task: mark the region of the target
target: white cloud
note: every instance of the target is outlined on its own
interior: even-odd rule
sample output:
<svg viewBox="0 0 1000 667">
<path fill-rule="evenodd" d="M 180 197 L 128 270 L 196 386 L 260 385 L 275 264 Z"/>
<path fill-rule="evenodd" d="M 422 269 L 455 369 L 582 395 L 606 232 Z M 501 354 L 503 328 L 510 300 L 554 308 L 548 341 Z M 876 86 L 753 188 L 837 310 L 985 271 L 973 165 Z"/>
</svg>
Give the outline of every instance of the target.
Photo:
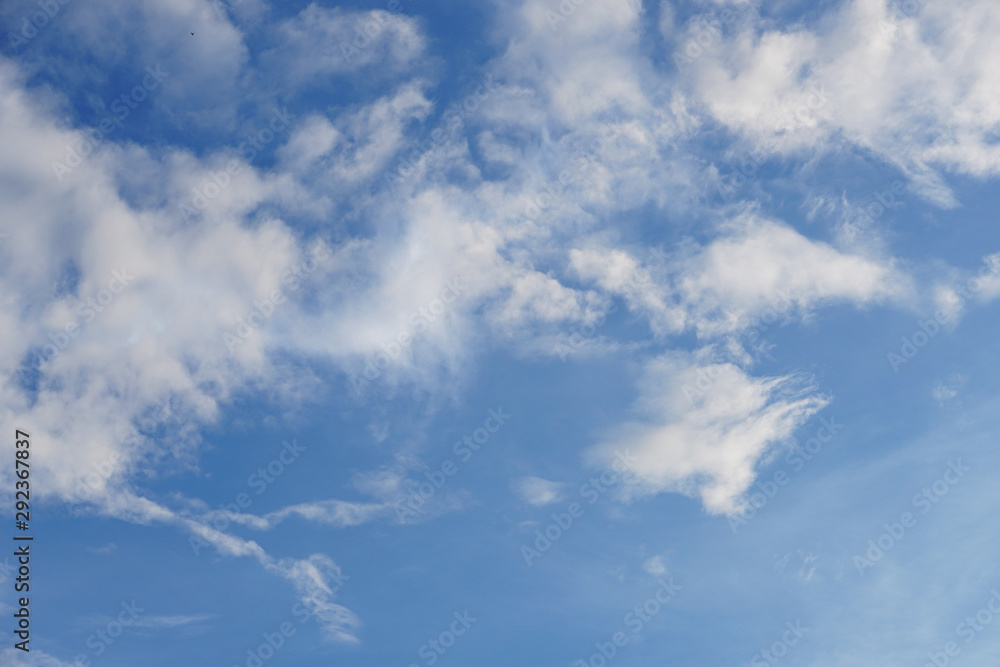
<svg viewBox="0 0 1000 667">
<path fill-rule="evenodd" d="M 190 614 L 158 615 L 152 616 L 141 614 L 135 618 L 131 624 L 136 627 L 151 629 L 172 628 L 201 623 L 211 618 L 213 615 L 205 614 Z M 114 620 L 114 617 L 102 617 L 101 624 L 105 624 Z"/>
<path fill-rule="evenodd" d="M 678 333 L 690 327 L 705 337 L 732 332 L 765 314 L 780 320 L 808 317 L 813 309 L 833 302 L 846 302 L 861 306 L 877 303 L 904 303 L 912 298 L 910 279 L 889 260 L 845 253 L 823 242 L 811 240 L 785 224 L 764 218 L 752 211 L 739 214 L 721 227 L 715 239 L 701 247 L 691 246 L 669 258 L 665 266 L 651 271 L 624 250 L 596 247 L 570 250 L 570 264 L 576 274 L 610 292 L 625 297 L 632 309 L 647 315 L 656 334 Z"/>
<path fill-rule="evenodd" d="M 219 517 L 231 522 L 263 530 L 272 528 L 286 519 L 295 516 L 303 519 L 337 527 L 346 527 L 359 525 L 376 519 L 389 517 L 394 515 L 392 506 L 380 503 L 364 503 L 336 500 L 323 500 L 292 505 L 262 516 L 224 511 L 217 511 L 205 515 L 200 519 L 210 525 L 215 517 Z"/>
<path fill-rule="evenodd" d="M 786 571 L 790 562 L 793 558 L 798 566 L 798 569 L 795 574 L 796 578 L 803 583 L 809 583 L 813 578 L 817 570 L 817 566 L 813 564 L 818 560 L 818 556 L 800 549 L 793 553 L 788 553 L 776 562 L 775 569 L 781 571 Z"/>
<path fill-rule="evenodd" d="M 938 381 L 935 385 L 931 393 L 935 401 L 942 405 L 948 404 L 958 397 L 959 392 L 964 386 L 968 378 L 961 374 L 952 374 L 944 381 Z"/>
<path fill-rule="evenodd" d="M 410 125 L 429 116 L 428 81 L 405 81 L 369 104 L 295 119 L 277 144 L 278 165 L 268 172 L 247 164 L 193 225 L 182 224 L 173 206 L 225 163 L 225 151 L 199 159 L 179 150 L 155 157 L 136 147 L 102 146 L 61 183 L 52 178 L 51 165 L 80 134 L 59 129 L 47 110 L 26 94 L 11 65 L 0 72 L 9 101 L 0 117 L 0 132 L 12 138 L 3 174 L 28 184 L 2 204 L 8 219 L 35 219 L 0 247 L 11 259 L 3 284 L 20 306 L 0 311 L 7 330 L 21 332 L 4 347 L 6 368 L 13 369 L 56 328 L 73 319 L 73 296 L 52 297 L 49 285 L 67 262 L 79 267 L 81 278 L 74 291 L 82 298 L 100 292 L 112 270 L 124 267 L 136 278 L 43 372 L 35 395 L 11 381 L 2 387 L 15 419 L 48 426 L 39 436 L 76 445 L 40 461 L 44 489 L 71 498 L 92 465 L 115 460 L 115 474 L 98 493 L 126 490 L 132 470 L 196 464 L 198 425 L 215 419 L 233 391 L 249 386 L 285 387 L 291 401 L 315 382 L 310 373 L 272 366 L 272 348 L 323 354 L 352 374 L 362 370 L 372 354 L 410 328 L 409 315 L 431 303 L 456 275 L 467 285 L 460 298 L 422 332 L 383 377 L 386 389 L 406 380 L 432 385 L 457 374 L 481 330 L 474 313 L 483 313 L 490 328 L 515 349 L 554 351 L 563 326 L 593 321 L 613 296 L 623 296 L 633 311 L 647 314 L 656 333 L 666 335 L 693 326 L 700 332 L 720 332 L 766 307 L 772 290 L 784 288 L 800 310 L 836 298 L 867 304 L 898 293 L 896 273 L 872 260 L 843 255 L 778 223 L 748 219 L 728 230 L 691 259 L 651 272 L 601 237 L 575 251 L 568 244 L 581 228 L 575 217 L 584 212 L 585 227 L 597 226 L 600 211 L 625 210 L 651 196 L 646 183 L 684 183 L 684 176 L 662 176 L 658 153 L 686 126 L 677 107 L 659 104 L 671 97 L 659 81 L 634 47 L 641 6 L 594 0 L 551 33 L 539 20 L 541 3 L 527 3 L 511 26 L 529 26 L 529 40 L 513 45 L 496 64 L 511 80 L 466 121 L 472 133 L 477 119 L 497 120 L 495 142 L 530 126 L 537 114 L 558 119 L 565 131 L 548 145 L 559 153 L 551 165 L 518 143 L 527 170 L 501 185 L 482 181 L 459 133 L 426 156 L 428 165 L 414 176 L 411 191 L 354 199 L 354 213 L 371 222 L 372 236 L 343 243 L 307 287 L 315 300 L 309 307 L 293 298 L 229 356 L 222 341 L 263 297 L 286 286 L 282 278 L 304 260 L 305 244 L 277 214 L 259 212 L 267 204 L 329 212 L 337 207 L 330 188 L 349 194 L 367 189 L 406 144 Z M 606 143 L 589 170 L 527 231 L 506 221 L 519 214 L 518 196 L 538 193 L 600 128 L 615 114 L 618 137 Z M 384 514 L 379 504 L 326 500 L 304 503 L 251 523 L 305 515 L 340 526 Z M 303 37 L 352 31 L 360 16 L 311 7 L 279 29 Z M 167 436 L 126 448 L 124 434 L 151 404 L 172 399 L 175 411 L 163 425 Z M 594 68 L 595 62 L 566 59 L 601 32 L 596 59 L 622 65 L 627 77 Z M 126 173 L 152 203 L 135 209 L 120 197 L 114 186 Z M 470 180 L 462 186 L 441 182 L 436 159 L 465 170 Z M 596 289 L 575 289 L 562 273 L 565 268 L 594 283 Z M 586 93 L 595 72 L 602 72 L 609 97 Z M 521 70 L 518 65 L 542 54 L 547 68 Z M 417 30 L 408 18 L 396 15 L 387 26 Z M 417 54 L 417 41 L 402 41 L 406 58 Z M 340 68 L 319 58 L 320 71 Z M 253 553 L 247 545 L 234 543 L 236 552 Z"/>
<path fill-rule="evenodd" d="M 807 148 L 822 151 L 836 151 L 845 143 L 862 151 L 870 151 L 897 167 L 911 180 L 916 192 L 940 206 L 952 207 L 958 203 L 939 172 L 948 171 L 982 177 L 996 175 L 1000 169 L 1000 152 L 993 137 L 1000 124 L 1000 108 L 994 103 L 1000 91 L 1000 77 L 989 65 L 1000 53 L 995 36 L 1000 20 L 991 3 L 969 0 L 948 3 L 926 2 L 901 4 L 875 0 L 851 0 L 832 10 L 814 24 L 797 23 L 785 28 L 757 21 L 742 21 L 732 25 L 735 32 L 717 41 L 683 71 L 686 83 L 714 118 L 758 144 L 773 142 L 776 150 L 787 154 Z M 809 95 L 821 89 L 823 101 Z"/>
<path fill-rule="evenodd" d="M 339 567 L 329 558 L 321 554 L 315 554 L 304 560 L 283 559 L 277 563 L 276 569 L 294 585 L 302 603 L 317 619 L 321 626 L 325 638 L 331 641 L 347 643 L 358 643 L 357 633 L 361 625 L 360 619 L 352 612 L 346 608 L 331 601 L 340 581 L 345 579 Z"/>
<path fill-rule="evenodd" d="M 608 293 L 622 296 L 628 304 L 630 309 L 646 315 L 654 332 L 660 335 L 679 333 L 688 326 L 687 316 L 676 295 L 665 280 L 656 281 L 647 267 L 642 266 L 638 260 L 623 250 L 593 247 L 569 250 L 570 269 L 583 280 L 593 281 Z"/>
<path fill-rule="evenodd" d="M 100 547 L 88 547 L 88 551 L 95 554 L 100 555 L 109 555 L 117 549 L 117 545 L 112 542 Z"/>
<path fill-rule="evenodd" d="M 37 223 L 12 230 L 2 247 L 4 266 L 0 282 L 9 302 L 0 315 L 10 327 L 0 346 L 0 363 L 4 370 L 0 391 L 8 410 L 1 420 L 12 428 L 30 424 L 31 437 L 53 445 L 38 449 L 33 458 L 34 477 L 44 494 L 78 502 L 80 488 L 102 514 L 141 524 L 166 523 L 196 534 L 227 556 L 254 556 L 265 568 L 289 579 L 305 597 L 323 602 L 330 638 L 349 639 L 357 621 L 347 611 L 322 598 L 325 589 L 315 583 L 316 577 L 293 560 L 276 561 L 257 544 L 214 531 L 130 491 L 134 471 L 191 466 L 199 444 L 197 427 L 215 418 L 232 390 L 260 382 L 279 389 L 287 371 L 275 368 L 265 356 L 269 334 L 265 325 L 230 355 L 223 340 L 252 309 L 255 302 L 279 288 L 288 289 L 282 280 L 283 273 L 303 261 L 304 246 L 283 222 L 267 217 L 245 226 L 239 218 L 221 214 L 203 225 L 185 226 L 173 206 L 137 211 L 119 197 L 109 173 L 111 163 L 132 159 L 134 153 L 101 147 L 61 182 L 52 174 L 51 161 L 64 158 L 65 146 L 80 139 L 78 133 L 59 130 L 43 108 L 21 92 L 14 67 L 0 64 L 0 85 L 7 101 L 0 110 L 0 132 L 21 155 L 0 154 L 0 180 L 25 184 L 0 203 L 5 219 L 32 219 Z M 148 416 L 150 405 L 170 403 L 170 412 L 156 422 L 156 439 L 128 431 Z M 112 294 L 107 288 L 113 271 L 129 274 L 126 286 L 93 311 L 81 310 L 78 301 Z M 37 373 L 22 373 L 46 343 L 59 352 Z M 51 285 L 66 266 L 76 267 L 79 279 L 65 291 L 54 294 Z M 292 316 L 301 309 L 292 299 L 276 317 Z M 71 339 L 65 332 L 65 324 L 78 324 Z M 169 159 L 160 164 L 167 172 L 175 165 Z"/>
<path fill-rule="evenodd" d="M 416 17 L 381 10 L 353 11 L 310 4 L 296 16 L 281 23 L 277 29 L 280 45 L 266 55 L 275 73 L 294 87 L 316 82 L 321 77 L 351 72 L 365 67 L 365 76 L 384 76 L 387 71 L 398 71 L 412 66 L 415 60 L 422 56 L 425 46 L 425 38 Z"/>
<path fill-rule="evenodd" d="M 700 198 L 713 167 L 704 165 L 695 130 L 716 121 L 756 142 L 771 139 L 782 155 L 858 146 L 901 168 L 928 198 L 947 206 L 955 201 L 936 168 L 988 177 L 1000 166 L 991 134 L 1000 123 L 994 70 L 997 18 L 987 3 L 928 4 L 887 38 L 878 29 L 885 3 L 857 0 L 817 27 L 769 28 L 752 21 L 697 60 L 676 82 L 648 59 L 640 1 L 588 0 L 563 22 L 549 25 L 547 0 L 531 0 L 496 11 L 505 50 L 490 65 L 506 83 L 418 158 L 412 174 L 392 192 L 383 188 L 386 170 L 427 132 L 437 93 L 434 81 L 408 77 L 427 50 L 419 21 L 408 16 L 309 7 L 268 33 L 280 49 L 261 55 L 259 70 L 252 70 L 241 32 L 205 3 L 187 1 L 141 10 L 141 22 L 162 23 L 185 37 L 152 38 L 142 57 L 163 57 L 173 87 L 162 91 L 181 117 L 217 127 L 233 122 L 240 103 L 262 103 L 354 73 L 389 87 L 363 103 L 302 114 L 276 142 L 276 164 L 260 169 L 239 158 L 242 170 L 194 223 L 182 223 L 176 206 L 228 161 L 234 148 L 199 156 L 183 148 L 103 144 L 61 182 L 51 167 L 82 135 L 60 121 L 67 101 L 26 86 L 26 71 L 0 60 L 0 181 L 13 184 L 0 200 L 2 219 L 20 222 L 0 244 L 0 360 L 4 426 L 34 424 L 33 436 L 54 444 L 37 455 L 39 489 L 72 500 L 83 477 L 105 463 L 114 472 L 91 492 L 100 511 L 127 521 L 172 524 L 209 542 L 221 555 L 248 556 L 294 583 L 301 597 L 321 602 L 331 638 L 355 638 L 358 619 L 332 602 L 334 566 L 320 555 L 297 561 L 273 559 L 259 544 L 212 529 L 197 515 L 161 505 L 132 492 L 134 473 L 196 468 L 200 427 L 214 422 L 237 391 L 264 389 L 295 405 L 319 383 L 311 371 L 279 361 L 286 354 L 318 355 L 346 373 L 360 372 L 373 354 L 411 328 L 410 316 L 429 305 L 457 275 L 466 286 L 458 300 L 432 319 L 381 378 L 387 392 L 405 382 L 452 393 L 471 356 L 490 345 L 554 352 L 567 326 L 594 321 L 614 298 L 646 317 L 659 340 L 690 330 L 708 338 L 729 333 L 787 300 L 786 318 L 804 318 L 824 304 L 902 304 L 912 298 L 911 280 L 891 258 L 842 250 L 754 212 L 709 211 Z M 631 446 L 640 458 L 629 488 L 633 494 L 677 491 L 701 498 L 710 512 L 729 512 L 753 479 L 755 466 L 826 402 L 792 377 L 757 378 L 698 354 L 668 353 L 649 362 L 636 419 L 605 444 Z M 299 215 L 331 238 L 343 238 L 328 262 L 232 355 L 222 339 L 305 258 L 309 243 L 287 220 Z M 262 529 L 293 516 L 342 527 L 390 516 L 390 501 L 406 495 L 405 478 L 398 472 L 368 481 L 377 501 L 316 500 L 237 520 Z M 651 203 L 666 224 L 729 217 L 701 244 L 682 244 L 657 267 L 628 250 L 616 225 Z M 96 295 L 122 267 L 136 277 L 35 378 L 18 376 L 18 369 L 61 328 L 77 319 L 78 299 Z M 78 26 L 96 28 L 89 42 L 102 57 L 115 48 L 115 2 L 80 14 Z M 129 429 L 168 399 L 174 407 L 157 432 L 128 442 Z M 812 99 L 811 83 L 825 87 L 826 101 L 784 132 L 775 128 Z M 341 48 L 374 21 L 378 34 L 349 58 Z M 526 496 L 547 503 L 559 492 L 540 479 Z M 684 394 L 702 372 L 716 376 L 704 395 Z M 278 73 L 281 91 L 240 88 Z M 52 288 L 71 267 L 80 279 L 60 293 Z M 559 182 L 581 154 L 589 155 L 588 168 Z M 677 21 L 663 8 L 661 34 L 677 34 Z M 1000 279 L 988 280 L 978 300 L 1000 295 Z M 939 26 L 935 45 L 920 22 Z M 938 300 L 948 304 L 949 281 L 942 281 Z M 192 39 L 181 23 L 200 20 Z M 637 350 L 613 340 L 604 349 Z M 540 213 L 525 221 L 529 200 Z M 615 138 L 595 142 L 610 127 Z"/>
<path fill-rule="evenodd" d="M 709 334 L 737 328 L 770 309 L 783 313 L 794 307 L 800 316 L 819 306 L 839 301 L 863 305 L 882 302 L 902 302 L 910 297 L 910 280 L 889 261 L 843 253 L 824 243 L 811 240 L 785 225 L 749 213 L 734 220 L 726 232 L 685 263 L 677 274 L 678 291 L 692 312 L 699 333 Z"/>
<path fill-rule="evenodd" d="M 7 667 L 75 667 L 79 663 L 73 662 L 66 662 L 46 653 L 34 648 L 28 653 L 12 648 L 0 649 L 0 662 Z"/>
<path fill-rule="evenodd" d="M 519 480 L 517 486 L 518 493 L 523 501 L 536 506 L 542 506 L 557 502 L 563 498 L 563 490 L 564 484 L 533 476 L 529 476 Z"/>
<path fill-rule="evenodd" d="M 102 497 L 97 509 L 101 514 L 143 525 L 155 524 L 171 525 L 190 533 L 189 541 L 196 554 L 207 548 L 211 548 L 221 555 L 231 557 L 251 557 L 257 560 L 264 569 L 285 579 L 295 588 L 300 602 L 316 616 L 326 639 L 336 642 L 357 643 L 361 622 L 352 611 L 334 602 L 337 591 L 348 578 L 328 556 L 320 553 L 313 554 L 304 559 L 286 558 L 277 559 L 270 555 L 256 542 L 228 534 L 147 499 L 128 492 L 119 492 Z M 159 625 L 185 617 L 159 617 Z"/>
<path fill-rule="evenodd" d="M 402 84 L 390 94 L 358 108 L 345 111 L 332 122 L 321 116 L 312 115 L 296 128 L 289 142 L 277 152 L 285 160 L 283 165 L 306 183 L 320 183 L 328 195 L 338 189 L 347 190 L 344 186 L 373 181 L 386 169 L 389 159 L 403 148 L 406 140 L 405 131 L 407 125 L 425 118 L 431 112 L 432 104 L 424 95 L 422 82 Z"/>
<path fill-rule="evenodd" d="M 643 564 L 643 569 L 648 573 L 655 577 L 661 577 L 669 572 L 662 556 L 657 555 L 646 560 Z"/>
<path fill-rule="evenodd" d="M 641 384 L 641 393 L 635 408 L 639 418 L 622 426 L 602 443 L 588 451 L 589 460 L 596 465 L 610 465 L 617 451 L 627 451 L 636 459 L 626 478 L 626 496 L 636 497 L 664 492 L 675 492 L 699 498 L 711 514 L 734 513 L 739 509 L 739 497 L 753 482 L 757 465 L 792 436 L 793 432 L 829 402 L 800 379 L 793 377 L 752 378 L 732 364 L 713 363 L 706 358 L 711 351 L 705 349 L 697 355 L 670 353 L 648 362 Z"/>
</svg>

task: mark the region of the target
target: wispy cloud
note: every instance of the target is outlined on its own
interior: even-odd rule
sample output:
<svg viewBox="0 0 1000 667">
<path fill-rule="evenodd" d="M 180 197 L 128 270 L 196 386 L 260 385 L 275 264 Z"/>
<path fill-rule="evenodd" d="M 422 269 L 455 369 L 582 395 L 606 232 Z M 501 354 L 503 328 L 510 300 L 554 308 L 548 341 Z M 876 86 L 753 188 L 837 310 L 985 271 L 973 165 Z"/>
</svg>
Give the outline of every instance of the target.
<svg viewBox="0 0 1000 667">
<path fill-rule="evenodd" d="M 560 501 L 564 496 L 564 484 L 533 476 L 520 479 L 517 484 L 517 491 L 524 502 L 537 506 L 543 506 Z"/>
</svg>

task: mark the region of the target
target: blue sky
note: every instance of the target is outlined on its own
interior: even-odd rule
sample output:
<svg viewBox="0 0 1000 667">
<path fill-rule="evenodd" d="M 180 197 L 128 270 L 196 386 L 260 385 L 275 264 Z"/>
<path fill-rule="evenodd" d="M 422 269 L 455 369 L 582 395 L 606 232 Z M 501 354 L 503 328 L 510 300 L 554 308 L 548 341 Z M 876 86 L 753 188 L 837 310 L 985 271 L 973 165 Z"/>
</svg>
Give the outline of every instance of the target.
<svg viewBox="0 0 1000 667">
<path fill-rule="evenodd" d="M 157 0 L 145 3 L 13 1 L 0 7 L 0 294 L 0 423 L 32 433 L 32 652 L 0 645 L 2 666 L 550 665 L 554 667 L 986 665 L 1000 648 L 997 472 L 1000 239 L 996 232 L 1000 78 L 995 71 L 1000 10 L 985 0 L 808 2 L 583 0 L 470 3 Z M 11 555 L 0 559 L 0 612 L 9 619 L 16 608 Z M 12 526 L 14 477 L 5 465 L 0 482 Z"/>
</svg>

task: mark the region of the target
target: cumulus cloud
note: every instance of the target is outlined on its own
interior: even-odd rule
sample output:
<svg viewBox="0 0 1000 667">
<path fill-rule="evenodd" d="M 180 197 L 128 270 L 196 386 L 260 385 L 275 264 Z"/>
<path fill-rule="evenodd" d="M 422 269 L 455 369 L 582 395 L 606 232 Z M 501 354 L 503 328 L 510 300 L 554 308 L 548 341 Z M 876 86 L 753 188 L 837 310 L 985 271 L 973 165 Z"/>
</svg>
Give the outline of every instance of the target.
<svg viewBox="0 0 1000 667">
<path fill-rule="evenodd" d="M 993 102 L 1000 91 L 1000 77 L 985 64 L 995 60 L 999 47 L 993 37 L 1000 19 L 990 4 L 973 0 L 948 3 L 889 3 L 884 0 L 853 0 L 841 4 L 813 23 L 776 26 L 754 20 L 732 21 L 724 38 L 716 39 L 682 71 L 683 79 L 714 119 L 756 143 L 772 145 L 775 151 L 787 154 L 800 150 L 836 151 L 845 145 L 873 153 L 901 170 L 910 180 L 916 192 L 942 207 L 954 207 L 958 203 L 941 172 L 952 172 L 982 177 L 995 175 L 1000 167 L 1000 155 L 993 137 L 1000 121 L 1000 111 Z"/>
<path fill-rule="evenodd" d="M 310 4 L 297 15 L 282 22 L 277 28 L 278 44 L 266 57 L 276 71 L 280 71 L 285 83 L 293 88 L 312 83 L 324 76 L 343 74 L 365 68 L 367 76 L 382 74 L 387 70 L 400 70 L 413 65 L 414 60 L 422 56 L 425 48 L 425 38 L 416 18 L 401 13 L 382 10 L 352 11 Z"/>
<path fill-rule="evenodd" d="M 309 255 L 306 246 L 281 220 L 263 219 L 251 227 L 232 217 L 201 227 L 185 227 L 173 207 L 137 211 L 119 197 L 108 171 L 108 164 L 127 156 L 114 147 L 101 148 L 61 181 L 52 173 L 51 161 L 62 158 L 65 146 L 80 140 L 79 133 L 57 129 L 51 118 L 20 90 L 15 69 L 6 62 L 0 69 L 0 80 L 7 102 L 0 111 L 0 134 L 25 142 L 22 159 L 6 151 L 0 161 L 3 182 L 25 184 L 3 200 L 5 219 L 32 217 L 37 223 L 11 230 L 1 249 L 6 257 L 0 283 L 12 297 L 1 316 L 20 331 L 0 346 L 4 375 L 0 390 L 8 410 L 1 420 L 10 427 L 32 423 L 32 437 L 53 445 L 36 450 L 34 475 L 42 495 L 93 503 L 101 513 L 137 523 L 166 522 L 197 534 L 227 555 L 251 556 L 300 586 L 301 568 L 276 561 L 254 543 L 217 533 L 131 491 L 133 476 L 140 469 L 189 466 L 199 444 L 196 426 L 213 420 L 233 389 L 282 374 L 265 357 L 267 331 L 259 331 L 230 353 L 223 340 L 254 307 L 254 303 L 282 288 L 294 298 L 282 276 Z M 330 606 L 328 618 L 344 625 L 330 629 L 330 637 L 343 638 L 350 634 L 351 620 Z M 135 429 L 158 403 L 171 407 L 142 434 Z M 315 600 L 322 592 L 306 586 L 304 594 Z M 62 275 L 68 278 L 54 291 L 52 280 Z M 290 302 L 285 311 L 293 314 L 300 306 Z"/>
<path fill-rule="evenodd" d="M 788 226 L 752 215 L 745 215 L 733 221 L 721 236 L 683 265 L 676 279 L 682 298 L 693 312 L 693 318 L 700 333 L 736 328 L 768 309 L 787 310 L 794 306 L 802 315 L 822 305 L 839 301 L 862 305 L 881 302 L 903 301 L 909 297 L 911 288 L 906 274 L 896 269 L 891 261 L 843 253 L 825 243 L 811 240 Z"/>
<path fill-rule="evenodd" d="M 702 337 L 733 332 L 770 310 L 786 319 L 808 316 L 813 309 L 829 303 L 846 302 L 861 306 L 876 303 L 904 303 L 913 296 L 910 276 L 895 267 L 892 260 L 842 252 L 826 243 L 809 239 L 789 226 L 748 211 L 737 215 L 722 225 L 715 239 L 703 246 L 689 246 L 684 253 L 659 259 L 660 267 L 650 268 L 624 250 L 596 246 L 570 251 L 570 263 L 578 276 L 595 282 L 605 291 L 623 296 L 634 311 L 647 313 L 656 333 L 677 333 L 693 327 Z"/>
<path fill-rule="evenodd" d="M 791 437 L 797 429 L 829 402 L 801 378 L 790 376 L 753 378 L 731 363 L 712 363 L 708 349 L 696 354 L 670 353 L 648 362 L 640 386 L 641 392 L 635 407 L 637 420 L 627 423 L 587 453 L 591 463 L 609 466 L 617 451 L 627 451 L 635 459 L 626 478 L 625 496 L 638 497 L 669 491 L 699 498 L 711 514 L 736 513 L 740 508 L 738 497 L 753 483 L 757 466 Z"/>
<path fill-rule="evenodd" d="M 919 14 L 897 18 L 883 1 L 854 0 L 816 24 L 776 25 L 748 10 L 727 34 L 679 73 L 651 60 L 643 4 L 637 0 L 590 0 L 556 21 L 546 0 L 528 0 L 497 9 L 498 54 L 488 66 L 502 84 L 454 83 L 468 103 L 437 116 L 442 82 L 414 69 L 430 48 L 420 20 L 400 14 L 309 7 L 264 29 L 267 46 L 251 54 L 236 18 L 198 2 L 158 2 L 136 10 L 139 23 L 169 27 L 135 49 L 137 62 L 163 62 L 172 87 L 160 90 L 179 121 L 214 127 L 255 126 L 261 114 L 240 117 L 241 104 L 258 109 L 295 99 L 287 128 L 273 140 L 274 161 L 255 162 L 241 153 L 239 136 L 225 148 L 105 140 L 60 178 L 51 167 L 85 136 L 66 121 L 69 97 L 28 84 L 30 69 L 0 59 L 1 217 L 9 222 L 0 236 L 0 362 L 4 428 L 34 423 L 33 436 L 48 443 L 34 467 L 41 493 L 72 502 L 89 501 L 103 514 L 131 522 L 170 524 L 205 541 L 220 554 L 255 558 L 322 610 L 330 638 L 351 641 L 360 622 L 332 600 L 338 571 L 325 555 L 280 561 L 253 542 L 210 527 L 211 517 L 146 499 L 134 486 L 139 473 L 197 468 L 201 428 L 215 422 L 239 392 L 260 390 L 289 405 L 310 399 L 321 378 L 288 356 L 318 357 L 344 376 L 359 376 L 387 345 L 401 348 L 369 390 L 390 392 L 407 383 L 447 393 L 482 348 L 555 353 L 570 327 L 600 320 L 617 300 L 648 322 L 658 345 L 682 345 L 677 335 L 723 336 L 778 307 L 791 322 L 831 303 L 905 305 L 915 292 L 906 269 L 889 255 L 840 248 L 809 231 L 750 209 L 706 204 L 716 160 L 696 138 L 700 128 L 721 126 L 750 143 L 770 142 L 774 154 L 792 158 L 856 147 L 895 167 L 926 197 L 946 207 L 957 203 L 942 173 L 991 176 L 1000 164 L 992 136 L 997 127 L 996 12 L 985 2 L 923 3 Z M 796 376 L 750 377 L 743 367 L 680 350 L 648 359 L 640 349 L 611 340 L 605 349 L 634 351 L 646 367 L 635 419 L 591 452 L 597 461 L 615 446 L 630 447 L 639 460 L 627 487 L 633 496 L 672 491 L 700 498 L 711 513 L 732 512 L 760 462 L 827 401 Z M 294 517 L 338 528 L 386 518 L 406 489 L 403 474 L 372 482 L 374 501 L 315 500 L 235 521 L 263 530 Z M 117 3 L 96 3 L 66 22 L 101 59 L 114 54 Z M 657 223 L 689 236 L 660 256 L 644 257 L 629 240 L 636 211 L 651 210 Z M 364 100 L 310 108 L 304 94 L 351 75 L 373 84 Z M 232 161 L 240 168 L 192 223 L 177 208 Z M 689 27 L 664 4 L 655 36 L 681 45 Z M 529 502 L 553 502 L 560 489 L 538 478 L 518 488 Z M 945 275 L 931 297 L 959 313 L 956 281 Z M 985 277 L 972 303 L 1000 295 L 1000 277 Z M 385 176 L 406 163 L 406 177 L 389 185 Z M 250 328 L 244 322 L 260 307 L 263 322 Z M 320 241 L 330 257 L 313 261 Z"/>
</svg>

